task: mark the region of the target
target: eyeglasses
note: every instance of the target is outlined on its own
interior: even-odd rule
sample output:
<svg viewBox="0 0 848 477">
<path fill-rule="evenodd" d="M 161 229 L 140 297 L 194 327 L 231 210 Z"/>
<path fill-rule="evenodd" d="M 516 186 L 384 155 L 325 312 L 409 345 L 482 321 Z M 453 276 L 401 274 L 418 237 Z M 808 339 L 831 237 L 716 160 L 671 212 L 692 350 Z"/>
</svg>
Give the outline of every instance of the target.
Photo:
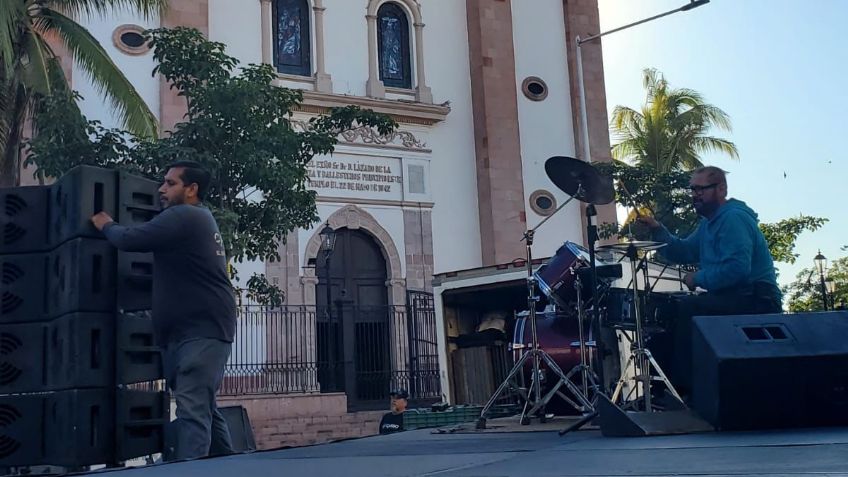
<svg viewBox="0 0 848 477">
<path fill-rule="evenodd" d="M 718 186 L 720 184 L 718 183 L 712 183 L 712 184 L 701 186 L 694 185 L 689 187 L 689 190 L 691 194 L 700 194 L 706 191 L 707 190 L 712 189 Z"/>
</svg>

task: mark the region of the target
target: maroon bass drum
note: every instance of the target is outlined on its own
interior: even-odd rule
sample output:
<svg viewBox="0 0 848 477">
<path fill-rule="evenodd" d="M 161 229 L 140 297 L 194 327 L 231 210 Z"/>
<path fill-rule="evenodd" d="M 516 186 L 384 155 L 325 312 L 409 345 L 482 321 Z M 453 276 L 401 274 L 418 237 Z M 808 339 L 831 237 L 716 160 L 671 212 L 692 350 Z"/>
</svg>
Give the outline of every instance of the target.
<svg viewBox="0 0 848 477">
<path fill-rule="evenodd" d="M 580 364 L 580 347 L 577 317 L 570 315 L 561 315 L 551 312 L 538 312 L 536 322 L 539 347 L 548 354 L 566 375 L 575 366 Z M 511 346 L 515 363 L 530 348 L 532 341 L 531 324 L 526 312 L 517 316 Z M 596 361 L 596 344 L 594 340 L 588 323 L 584 323 L 585 330 L 584 337 L 587 342 L 587 363 L 594 368 Z M 556 414 L 576 414 L 577 412 L 560 398 L 556 396 L 549 401 L 547 410 Z M 542 376 L 542 389 L 543 393 L 558 381 L 558 377 L 541 362 Z M 523 371 L 524 385 L 529 387 L 532 374 L 532 360 L 527 359 Z M 574 384 L 580 385 L 580 379 L 579 374 L 575 374 L 572 379 Z M 561 390 L 568 394 L 564 387 Z"/>
</svg>

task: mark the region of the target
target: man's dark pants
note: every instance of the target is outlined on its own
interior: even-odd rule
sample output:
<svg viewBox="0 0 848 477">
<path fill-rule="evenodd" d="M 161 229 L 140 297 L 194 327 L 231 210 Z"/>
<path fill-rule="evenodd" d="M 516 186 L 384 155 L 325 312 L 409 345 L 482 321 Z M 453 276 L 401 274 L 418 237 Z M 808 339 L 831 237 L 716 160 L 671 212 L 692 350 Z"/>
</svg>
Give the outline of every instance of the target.
<svg viewBox="0 0 848 477">
<path fill-rule="evenodd" d="M 217 407 L 215 397 L 222 380 L 225 367 L 230 355 L 232 343 L 209 338 L 199 338 L 166 345 L 164 358 L 165 376 L 172 394 L 176 401 L 176 420 L 171 423 L 169 441 L 175 447 L 170 452 L 166 451 L 171 460 L 192 459 L 212 455 L 226 455 L 234 452 L 227 424 Z"/>
<path fill-rule="evenodd" d="M 688 395 L 691 390 L 693 372 L 692 351 L 692 317 L 699 316 L 742 315 L 772 313 L 781 313 L 782 309 L 779 292 L 776 287 L 765 284 L 738 288 L 733 290 L 717 293 L 703 293 L 680 297 L 668 313 L 667 332 L 651 338 L 648 346 L 672 384 L 681 394 Z"/>
</svg>

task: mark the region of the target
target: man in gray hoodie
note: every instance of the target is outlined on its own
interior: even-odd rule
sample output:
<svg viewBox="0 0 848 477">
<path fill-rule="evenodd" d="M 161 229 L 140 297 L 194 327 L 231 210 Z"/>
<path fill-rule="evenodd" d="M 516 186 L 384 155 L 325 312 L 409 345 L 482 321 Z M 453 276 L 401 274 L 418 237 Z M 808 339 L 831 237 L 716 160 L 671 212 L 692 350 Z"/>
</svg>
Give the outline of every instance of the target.
<svg viewBox="0 0 848 477">
<path fill-rule="evenodd" d="M 172 457 L 177 460 L 232 453 L 233 449 L 227 424 L 216 406 L 215 395 L 221 383 L 235 333 L 236 313 L 234 293 L 229 280 L 224 247 L 217 223 L 209 210 L 201 204 L 210 184 L 210 174 L 199 163 L 182 161 L 171 165 L 159 190 L 163 211 L 149 222 L 133 227 L 117 225 L 108 214 L 102 212 L 92 217 L 92 222 L 117 249 L 134 252 L 154 252 L 153 299 L 153 323 L 157 343 L 164 348 L 165 377 L 176 401 L 175 439 Z"/>
<path fill-rule="evenodd" d="M 702 217 L 696 230 L 686 238 L 676 237 L 652 217 L 640 217 L 640 221 L 652 229 L 654 239 L 668 244 L 659 254 L 673 262 L 698 265 L 698 270 L 685 276 L 684 281 L 690 290 L 702 289 L 707 291 L 681 299 L 677 317 L 671 325 L 673 336 L 673 362 L 668 370 L 672 376 L 673 384 L 687 390 L 691 376 L 691 316 L 778 313 L 782 311 L 781 292 L 776 281 L 775 267 L 764 236 L 759 228 L 757 214 L 742 201 L 727 198 L 727 184 L 725 172 L 719 168 L 709 166 L 697 169 L 692 174 L 689 187 L 696 212 Z"/>
</svg>

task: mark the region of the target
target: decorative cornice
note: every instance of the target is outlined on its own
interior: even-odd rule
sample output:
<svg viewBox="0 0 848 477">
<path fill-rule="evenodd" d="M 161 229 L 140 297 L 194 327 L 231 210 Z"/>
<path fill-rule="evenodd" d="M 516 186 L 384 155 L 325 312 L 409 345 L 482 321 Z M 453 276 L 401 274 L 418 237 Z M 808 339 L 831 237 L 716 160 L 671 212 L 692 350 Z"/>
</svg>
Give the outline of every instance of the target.
<svg viewBox="0 0 848 477">
<path fill-rule="evenodd" d="M 343 131 L 337 137 L 349 144 L 358 144 L 370 146 L 389 146 L 400 149 L 412 150 L 422 152 L 430 152 L 426 144 L 418 139 L 413 133 L 406 131 L 395 131 L 387 135 L 383 135 L 373 128 L 366 126 L 361 126 L 354 129 Z M 309 125 L 308 121 L 296 120 L 290 120 L 293 129 L 303 132 L 309 130 Z"/>
<path fill-rule="evenodd" d="M 380 113 L 388 114 L 399 123 L 416 124 L 429 126 L 445 120 L 451 109 L 447 103 L 440 105 L 427 104 L 409 101 L 404 101 L 324 93 L 313 91 L 303 91 L 303 103 L 294 111 L 316 114 L 327 114 L 331 108 L 353 105 Z"/>
</svg>

